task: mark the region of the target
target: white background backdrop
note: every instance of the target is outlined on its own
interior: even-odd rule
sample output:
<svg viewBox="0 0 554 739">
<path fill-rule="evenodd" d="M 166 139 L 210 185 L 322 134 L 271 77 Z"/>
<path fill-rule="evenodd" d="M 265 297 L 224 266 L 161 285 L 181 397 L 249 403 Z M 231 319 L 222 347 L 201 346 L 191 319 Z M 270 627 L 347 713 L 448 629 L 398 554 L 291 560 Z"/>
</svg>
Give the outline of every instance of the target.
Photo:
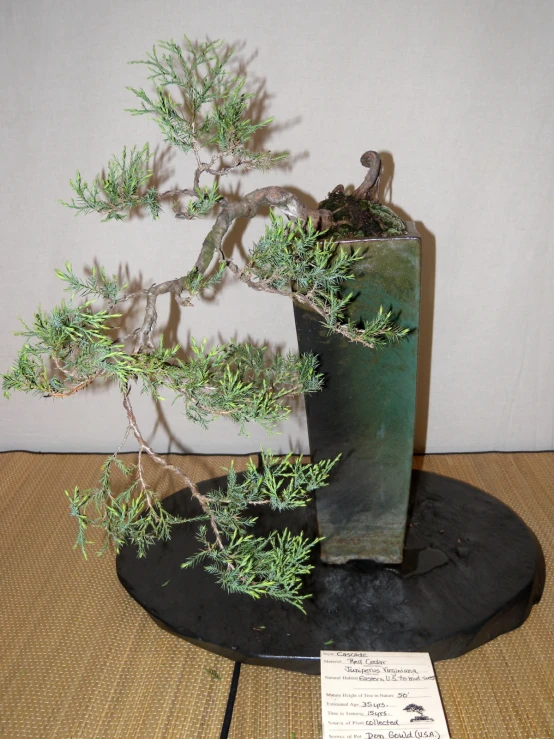
<svg viewBox="0 0 554 739">
<path fill-rule="evenodd" d="M 393 189 L 386 196 L 402 215 L 416 221 L 423 237 L 425 263 L 417 447 L 428 452 L 553 449 L 554 305 L 553 196 L 554 4 L 549 0 L 380 1 L 305 0 L 301 2 L 156 0 L 94 0 L 2 0 L 1 271 L 0 371 L 7 371 L 22 340 L 11 336 L 19 316 L 30 318 L 37 303 L 49 310 L 63 295 L 53 270 L 69 259 L 77 272 L 98 262 L 112 272 L 127 267 L 146 284 L 184 274 L 193 264 L 207 224 L 176 221 L 168 214 L 155 224 L 146 218 L 104 225 L 96 215 L 75 217 L 57 202 L 70 197 L 68 181 L 78 167 L 89 180 L 126 144 L 163 144 L 155 123 L 123 112 L 136 103 L 125 85 L 142 86 L 145 69 L 125 63 L 143 56 L 159 38 L 222 38 L 245 46 L 240 54 L 254 80 L 265 81 L 265 115 L 275 115 L 276 124 L 266 146 L 292 151 L 292 169 L 252 175 L 242 181 L 242 193 L 270 183 L 293 187 L 313 203 L 339 183 L 358 185 L 364 175 L 358 156 L 369 148 L 383 152 Z M 113 451 L 125 430 L 125 418 L 116 391 L 99 388 L 59 402 L 20 395 L 0 402 L 0 445 L 2 449 Z M 263 340 L 281 348 L 297 348 L 291 305 L 232 284 L 212 302 L 171 318 L 170 340 L 187 336 Z M 177 408 L 165 403 L 161 414 L 145 396 L 137 409 L 144 431 L 159 451 L 249 452 L 269 443 L 265 433 L 253 428 L 251 438 L 237 437 L 233 428 L 220 421 L 208 433 L 186 422 Z M 285 425 L 274 448 L 308 449 L 302 413 Z M 167 185 L 189 186 L 192 163 L 180 156 L 166 161 Z M 260 222 L 233 231 L 247 249 L 263 228 Z M 162 330 L 169 316 L 161 311 Z"/>
</svg>

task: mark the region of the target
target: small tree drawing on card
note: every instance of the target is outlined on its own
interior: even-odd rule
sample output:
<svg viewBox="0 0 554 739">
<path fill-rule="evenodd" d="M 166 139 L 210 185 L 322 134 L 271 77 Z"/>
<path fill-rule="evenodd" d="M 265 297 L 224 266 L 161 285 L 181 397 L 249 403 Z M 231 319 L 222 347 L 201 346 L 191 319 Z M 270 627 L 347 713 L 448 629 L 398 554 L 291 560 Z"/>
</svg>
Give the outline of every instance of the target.
<svg viewBox="0 0 554 739">
<path fill-rule="evenodd" d="M 431 717 L 425 715 L 425 710 L 423 706 L 412 703 L 403 709 L 404 711 L 417 713 L 418 715 L 410 719 L 411 722 L 418 721 L 434 721 Z"/>
</svg>

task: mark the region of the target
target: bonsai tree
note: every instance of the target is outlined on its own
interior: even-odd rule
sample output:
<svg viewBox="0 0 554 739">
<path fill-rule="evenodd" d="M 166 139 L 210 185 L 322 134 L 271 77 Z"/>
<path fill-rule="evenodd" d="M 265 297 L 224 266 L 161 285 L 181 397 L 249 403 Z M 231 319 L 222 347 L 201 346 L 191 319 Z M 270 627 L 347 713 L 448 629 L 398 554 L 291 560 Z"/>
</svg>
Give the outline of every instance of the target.
<svg viewBox="0 0 554 739">
<path fill-rule="evenodd" d="M 430 717 L 425 715 L 425 710 L 423 706 L 417 704 L 411 703 L 402 710 L 418 714 L 409 721 L 413 722 L 420 721 L 424 721 L 428 722 L 433 720 Z"/>
<path fill-rule="evenodd" d="M 132 393 L 137 385 L 159 403 L 168 391 L 181 403 L 186 417 L 204 426 L 222 415 L 231 418 L 243 433 L 248 422 L 255 421 L 271 432 L 290 413 L 285 399 L 322 389 L 315 356 L 270 356 L 266 349 L 234 341 L 208 349 L 205 342 L 191 342 L 187 361 L 178 358 L 179 346 L 163 346 L 163 336 L 156 334 L 158 298 L 171 294 L 183 310 L 218 285 L 226 271 L 252 289 L 280 294 L 314 310 L 330 332 L 336 332 L 371 349 L 401 339 L 406 333 L 385 310 L 358 326 L 346 319 L 344 310 L 353 297 L 342 290 L 359 255 L 338 250 L 332 236 L 333 230 L 347 228 L 355 235 L 404 232 L 404 224 L 395 214 L 375 201 L 381 163 L 374 151 L 361 157 L 368 171 L 362 185 L 349 195 L 339 185 L 319 209 L 310 209 L 294 194 L 278 186 L 268 186 L 234 199 L 227 198 L 220 182 L 229 174 L 269 168 L 283 156 L 252 147 L 254 134 L 273 120 L 251 121 L 246 117 L 252 95 L 245 91 L 245 79 L 232 73 L 229 63 L 232 53 L 222 42 L 194 43 L 186 39 L 182 46 L 172 41 L 158 44 L 139 64 L 146 66 L 154 91 L 129 88 L 140 103 L 131 113 L 155 119 L 169 145 L 194 158 L 195 166 L 191 187 L 162 192 L 152 184 L 149 147 L 124 149 L 90 185 L 78 172 L 71 184 L 73 199 L 62 204 L 79 213 L 98 213 L 106 221 L 121 221 L 134 209 L 144 209 L 156 220 L 167 203 L 183 221 L 214 216 L 191 271 L 130 293 L 101 267 L 80 278 L 69 263 L 56 273 L 72 296 L 48 312 L 40 308 L 19 333 L 25 341 L 13 366 L 3 377 L 4 395 L 20 391 L 61 399 L 83 391 L 93 383 L 114 382 L 119 388 L 127 426 L 121 446 L 104 462 L 96 488 L 66 492 L 78 529 L 76 544 L 86 556 L 87 532 L 92 525 L 104 531 L 103 547 L 135 544 L 140 557 L 154 541 L 169 539 L 172 525 L 186 523 L 167 512 L 148 478 L 147 457 L 189 489 L 199 513 L 187 522 L 197 526 L 198 552 L 183 564 L 184 568 L 202 562 L 227 591 L 275 598 L 302 607 L 301 577 L 311 570 L 310 557 L 315 541 L 285 529 L 259 538 L 250 533 L 261 505 L 282 511 L 305 505 L 312 491 L 325 484 L 336 459 L 307 465 L 289 455 L 282 459 L 262 450 L 260 467 L 251 460 L 242 478 L 229 468 L 226 487 L 202 494 L 183 468 L 171 464 L 148 444 L 132 406 Z M 272 209 L 268 226 L 242 267 L 225 254 L 223 240 L 236 218 L 253 218 L 264 205 Z M 120 306 L 138 300 L 144 308 L 139 324 L 126 331 Z M 119 453 L 130 434 L 139 446 L 136 463 L 126 464 Z"/>
</svg>

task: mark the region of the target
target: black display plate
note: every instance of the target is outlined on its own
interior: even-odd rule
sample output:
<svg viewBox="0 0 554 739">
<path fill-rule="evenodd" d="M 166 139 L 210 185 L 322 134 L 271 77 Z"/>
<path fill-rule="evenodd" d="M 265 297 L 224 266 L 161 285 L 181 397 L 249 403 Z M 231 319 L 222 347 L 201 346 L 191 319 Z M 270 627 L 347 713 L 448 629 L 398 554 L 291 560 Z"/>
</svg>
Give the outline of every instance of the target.
<svg viewBox="0 0 554 739">
<path fill-rule="evenodd" d="M 227 595 L 201 566 L 184 570 L 179 565 L 197 549 L 193 525 L 175 526 L 170 542 L 155 544 L 144 559 L 137 558 L 135 547 L 125 546 L 117 557 L 117 575 L 128 592 L 162 626 L 198 646 L 237 661 L 319 674 L 319 650 L 370 651 L 426 651 L 435 660 L 454 658 L 520 626 L 542 594 L 545 575 L 544 557 L 536 537 L 512 510 L 492 496 L 461 481 L 414 470 L 411 495 L 412 505 L 403 566 L 397 567 L 362 561 L 327 566 L 316 559 L 314 571 L 306 579 L 306 590 L 314 595 L 306 603 L 306 615 L 294 607 L 267 599 L 257 601 L 245 595 Z M 315 505 L 283 514 L 265 512 L 255 533 L 284 526 L 316 535 Z M 164 503 L 171 512 L 185 517 L 198 514 L 186 489 L 169 496 Z M 223 481 L 207 481 L 200 486 L 203 491 Z"/>
</svg>

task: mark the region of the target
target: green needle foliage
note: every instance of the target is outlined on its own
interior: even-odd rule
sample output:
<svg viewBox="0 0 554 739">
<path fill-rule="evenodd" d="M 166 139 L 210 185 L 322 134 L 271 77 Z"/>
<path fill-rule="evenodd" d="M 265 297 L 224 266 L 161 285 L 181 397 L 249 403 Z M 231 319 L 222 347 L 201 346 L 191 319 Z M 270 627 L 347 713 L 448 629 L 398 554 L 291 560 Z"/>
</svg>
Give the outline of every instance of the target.
<svg viewBox="0 0 554 739">
<path fill-rule="evenodd" d="M 150 73 L 148 78 L 155 84 L 155 95 L 151 96 L 143 89 L 128 88 L 140 100 L 140 107 L 127 111 L 135 115 L 147 115 L 156 121 L 167 142 L 184 153 L 195 152 L 199 165 L 193 189 L 180 192 L 191 197 L 181 217 L 190 219 L 207 215 L 221 199 L 216 181 L 209 187 L 199 188 L 198 177 L 204 172 L 218 177 L 234 170 L 244 172 L 253 169 L 267 170 L 288 154 L 252 150 L 249 146 L 256 132 L 270 124 L 273 118 L 254 123 L 246 117 L 253 94 L 245 91 L 245 78 L 230 73 L 229 64 L 233 52 L 220 41 L 195 43 L 185 38 L 184 48 L 172 41 L 159 43 L 145 59 L 132 63 L 145 65 Z M 124 148 L 121 157 L 114 156 L 108 163 L 106 173 L 98 175 L 90 184 L 83 180 L 79 171 L 70 184 L 76 196 L 69 202 L 60 201 L 78 213 L 96 212 L 104 216 L 104 220 L 122 220 L 134 208 L 144 208 L 156 220 L 162 211 L 161 199 L 170 193 L 161 193 L 154 187 L 145 187 L 151 176 L 149 146 L 140 147 Z M 209 162 L 200 163 L 199 153 L 202 149 L 210 153 Z M 171 89 L 180 96 L 178 101 L 171 96 Z"/>
<path fill-rule="evenodd" d="M 70 263 L 66 261 L 65 270 L 55 270 L 56 274 L 62 281 L 66 283 L 66 291 L 72 292 L 72 300 L 75 296 L 86 297 L 92 297 L 96 299 L 100 298 L 114 305 L 118 302 L 122 296 L 122 291 L 128 285 L 120 285 L 117 276 L 108 277 L 104 268 L 93 267 L 90 277 L 83 279 L 76 276 L 73 271 Z"/>
<path fill-rule="evenodd" d="M 80 213 L 96 212 L 105 216 L 103 221 L 122 220 L 128 211 L 138 207 L 144 207 L 149 211 L 153 219 L 157 219 L 161 211 L 158 192 L 155 188 L 145 189 L 145 185 L 152 175 L 152 170 L 148 168 L 149 156 L 148 144 L 141 149 L 133 147 L 129 153 L 124 147 L 121 159 L 115 156 L 109 161 L 106 176 L 98 175 L 90 186 L 82 177 L 78 170 L 75 179 L 69 182 L 76 195 L 69 203 L 62 201 L 62 204 Z"/>
<path fill-rule="evenodd" d="M 87 559 L 86 545 L 90 543 L 85 537 L 89 526 L 100 528 L 104 534 L 104 540 L 98 554 L 103 554 L 111 543 L 117 552 L 125 543 L 136 544 L 139 558 L 145 556 L 147 548 L 159 540 L 166 541 L 170 539 L 171 528 L 174 524 L 185 523 L 185 520 L 169 514 L 163 507 L 154 491 L 146 489 L 140 489 L 139 480 L 132 478 L 137 466 L 124 464 L 116 454 L 108 458 L 102 468 L 98 487 L 81 492 L 77 486 L 72 493 L 66 492 L 70 506 L 70 514 L 76 518 L 78 523 L 78 531 L 75 546 L 80 548 L 83 554 Z M 112 488 L 113 467 L 116 467 L 129 484 L 120 492 L 114 492 Z"/>
<path fill-rule="evenodd" d="M 338 248 L 334 240 L 324 240 L 324 233 L 317 232 L 310 220 L 306 225 L 298 221 L 286 221 L 272 212 L 264 235 L 251 251 L 248 263 L 243 272 L 243 279 L 277 292 L 290 295 L 296 301 L 306 303 L 318 311 L 330 333 L 339 332 L 351 340 L 377 347 L 397 342 L 409 334 L 409 329 L 398 326 L 391 310 L 387 312 L 381 307 L 377 315 L 371 320 L 364 321 L 361 327 L 346 318 L 346 309 L 354 298 L 354 293 L 344 293 L 344 284 L 353 278 L 356 262 L 363 258 L 358 248 L 352 253 Z"/>
<path fill-rule="evenodd" d="M 178 217 L 189 220 L 217 214 L 194 266 L 186 275 L 127 294 L 115 275 L 109 276 L 101 266 L 84 278 L 75 274 L 70 263 L 56 273 L 71 297 L 48 312 L 40 307 L 18 333 L 25 340 L 12 367 L 2 377 L 4 396 L 19 391 L 49 397 L 68 397 L 96 382 L 113 382 L 119 388 L 127 418 L 125 441 L 131 433 L 140 448 L 135 464 L 125 465 L 118 456 L 122 446 L 103 464 L 97 487 L 67 492 L 71 515 L 77 520 L 77 546 L 85 556 L 90 528 L 99 528 L 103 537 L 99 553 L 131 543 L 142 557 L 153 543 L 169 539 L 174 525 L 196 525 L 199 550 L 183 564 L 184 569 L 201 563 L 227 592 L 274 598 L 304 610 L 303 577 L 311 571 L 313 550 L 319 541 L 285 529 L 260 537 L 254 528 L 261 506 L 280 512 L 305 506 L 313 491 L 326 484 L 336 459 L 307 465 L 291 457 L 277 458 L 269 451 L 262 452 L 260 466 L 251 461 L 241 477 L 230 467 L 225 487 L 202 495 L 184 471 L 157 455 L 142 435 L 129 398 L 135 385 L 158 402 L 168 393 L 187 418 L 203 426 L 220 417 L 229 417 L 243 434 L 254 421 L 272 434 L 289 413 L 288 398 L 321 390 L 323 380 L 315 356 L 272 355 L 264 348 L 234 341 L 214 346 L 191 340 L 186 361 L 179 357 L 179 345 L 164 347 L 163 336 L 155 336 L 157 297 L 170 293 L 183 309 L 220 284 L 228 271 L 255 289 L 279 293 L 315 310 L 329 330 L 372 347 L 399 341 L 408 331 L 397 326 L 389 311 L 357 325 L 348 319 L 345 310 L 354 297 L 345 290 L 361 254 L 345 252 L 312 225 L 311 212 L 295 195 L 281 188 L 261 188 L 237 201 L 227 201 L 219 189 L 222 177 L 230 173 L 269 168 L 283 156 L 255 148 L 253 137 L 273 119 L 253 121 L 247 116 L 254 96 L 246 90 L 245 79 L 231 70 L 232 51 L 219 41 L 195 43 L 185 38 L 184 45 L 163 41 L 136 64 L 145 65 L 155 90 L 129 88 L 140 104 L 129 112 L 151 117 L 160 128 L 167 143 L 195 159 L 196 167 L 191 188 L 161 192 L 153 185 L 149 146 L 125 148 L 89 184 L 78 172 L 70 184 L 74 197 L 63 204 L 78 213 L 99 213 L 105 221 L 120 221 L 137 207 L 158 219 L 165 198 L 171 198 Z M 268 204 L 303 217 L 287 223 L 272 211 L 269 225 L 241 270 L 223 254 L 222 241 L 235 218 L 255 216 L 259 207 Z M 149 479 L 147 460 L 184 481 L 197 505 L 197 513 L 185 521 L 168 513 Z M 142 323 L 128 334 L 120 305 L 140 299 L 145 300 Z M 381 218 L 389 228 L 400 227 L 386 208 Z M 213 179 L 207 186 L 199 181 L 208 175 Z M 209 271 L 209 261 L 215 256 L 217 264 Z"/>
<path fill-rule="evenodd" d="M 317 361 L 313 355 L 277 355 L 268 359 L 266 349 L 232 341 L 227 344 L 207 349 L 205 340 L 199 344 L 191 339 L 191 356 L 186 362 L 176 357 L 180 345 L 165 349 L 161 338 L 158 346 L 150 353 L 129 353 L 122 342 L 110 338 L 110 332 L 117 328 L 114 322 L 121 314 L 92 310 L 93 300 L 79 306 L 63 303 L 48 314 L 39 308 L 31 325 L 23 324 L 24 330 L 16 333 L 27 338 L 11 370 L 2 376 L 4 393 L 7 398 L 12 391 L 33 392 L 45 395 L 71 395 L 84 384 L 100 379 L 117 381 L 123 393 L 127 391 L 129 384 L 137 382 L 157 400 L 165 389 L 173 393 L 174 402 L 182 402 L 185 416 L 205 427 L 217 417 L 227 416 L 239 425 L 241 433 L 245 433 L 248 422 L 254 421 L 271 431 L 290 414 L 290 409 L 283 403 L 287 397 L 319 391 L 322 385 L 322 376 L 316 371 Z M 114 278 L 97 283 L 98 274 L 105 276 L 103 268 L 88 280 L 79 280 L 74 274 L 70 265 L 66 263 L 66 271 L 58 271 L 58 275 L 73 291 L 92 294 L 105 292 L 115 299 L 120 292 Z"/>
<path fill-rule="evenodd" d="M 196 197 L 189 200 L 186 213 L 182 215 L 186 218 L 192 220 L 193 218 L 205 216 L 212 210 L 221 198 L 218 192 L 218 187 L 216 182 L 214 182 L 211 188 L 205 187 L 204 189 L 196 188 Z"/>
<path fill-rule="evenodd" d="M 310 595 L 300 594 L 301 578 L 314 568 L 310 561 L 312 549 L 321 539 L 309 540 L 302 533 L 294 535 L 286 529 L 272 532 L 266 537 L 256 537 L 247 530 L 256 523 L 256 517 L 251 515 L 254 506 L 267 505 L 274 510 L 283 511 L 305 506 L 312 492 L 326 484 L 330 471 L 338 459 L 307 465 L 289 455 L 283 459 L 275 458 L 271 452 L 262 452 L 262 465 L 260 470 L 250 459 L 244 478 L 240 481 L 232 467 L 228 471 L 227 488 L 211 491 L 209 507 L 211 516 L 199 517 L 208 520 L 213 516 L 226 540 L 226 547 L 220 548 L 210 539 L 208 525 L 200 525 L 197 537 L 200 547 L 199 552 L 182 564 L 183 569 L 203 562 L 206 570 L 214 575 L 224 589 L 233 593 L 244 593 L 256 598 L 267 596 L 290 603 L 304 610 L 302 603 Z"/>
<path fill-rule="evenodd" d="M 17 360 L 9 372 L 2 376 L 4 394 L 7 398 L 12 391 L 34 392 L 45 395 L 70 394 L 99 376 L 116 378 L 132 360 L 122 356 L 121 346 L 116 344 L 109 338 L 110 321 L 120 314 L 110 314 L 105 310 L 92 312 L 90 300 L 79 306 L 63 302 L 48 314 L 39 307 L 30 326 L 22 321 L 24 330 L 14 333 L 25 337 L 26 341 L 18 354 Z"/>
<path fill-rule="evenodd" d="M 125 465 L 115 453 L 103 465 L 98 487 L 83 491 L 76 487 L 72 493 L 66 492 L 70 505 L 70 513 L 77 519 L 78 531 L 76 543 L 86 557 L 88 527 L 99 527 L 105 537 L 98 554 L 103 553 L 111 543 L 117 551 L 126 543 L 136 544 L 139 557 L 145 556 L 148 547 L 159 540 L 168 540 L 174 524 L 198 523 L 199 551 L 181 565 L 185 569 L 201 562 L 227 592 L 247 594 L 255 598 L 266 596 L 291 603 L 303 610 L 303 602 L 309 595 L 300 593 L 302 578 L 314 568 L 310 561 L 313 548 L 321 539 L 309 540 L 302 534 L 294 535 L 286 529 L 281 532 L 273 531 L 266 537 L 256 537 L 247 531 L 255 525 L 257 506 L 265 505 L 274 510 L 283 511 L 305 506 L 314 490 L 326 484 L 330 471 L 337 460 L 329 460 L 314 464 L 304 464 L 290 455 L 277 459 L 270 451 L 262 452 L 262 464 L 258 468 L 251 459 L 245 473 L 240 479 L 232 466 L 229 470 L 225 489 L 214 489 L 209 495 L 205 512 L 187 520 L 176 517 L 166 512 L 154 491 L 140 488 L 136 465 Z M 120 492 L 115 492 L 113 483 L 114 471 L 118 471 L 126 482 Z M 214 525 L 218 532 L 218 541 L 213 536 Z"/>
<path fill-rule="evenodd" d="M 196 148 L 215 149 L 218 159 L 231 156 L 240 161 L 244 168 L 268 168 L 283 155 L 272 155 L 268 152 L 255 152 L 248 149 L 248 145 L 255 133 L 272 122 L 272 118 L 254 123 L 245 117 L 251 100 L 255 95 L 244 91 L 245 79 L 230 72 L 228 64 L 233 52 L 220 41 L 195 43 L 186 38 L 184 48 L 172 41 L 159 43 L 145 59 L 132 63 L 145 65 L 150 73 L 148 78 L 155 84 L 156 94 L 152 97 L 143 89 L 128 88 L 139 98 L 141 107 L 129 110 L 133 115 L 148 115 L 156 121 L 168 143 L 187 153 Z M 182 99 L 177 101 L 171 96 L 171 87 L 178 93 Z"/>
</svg>

